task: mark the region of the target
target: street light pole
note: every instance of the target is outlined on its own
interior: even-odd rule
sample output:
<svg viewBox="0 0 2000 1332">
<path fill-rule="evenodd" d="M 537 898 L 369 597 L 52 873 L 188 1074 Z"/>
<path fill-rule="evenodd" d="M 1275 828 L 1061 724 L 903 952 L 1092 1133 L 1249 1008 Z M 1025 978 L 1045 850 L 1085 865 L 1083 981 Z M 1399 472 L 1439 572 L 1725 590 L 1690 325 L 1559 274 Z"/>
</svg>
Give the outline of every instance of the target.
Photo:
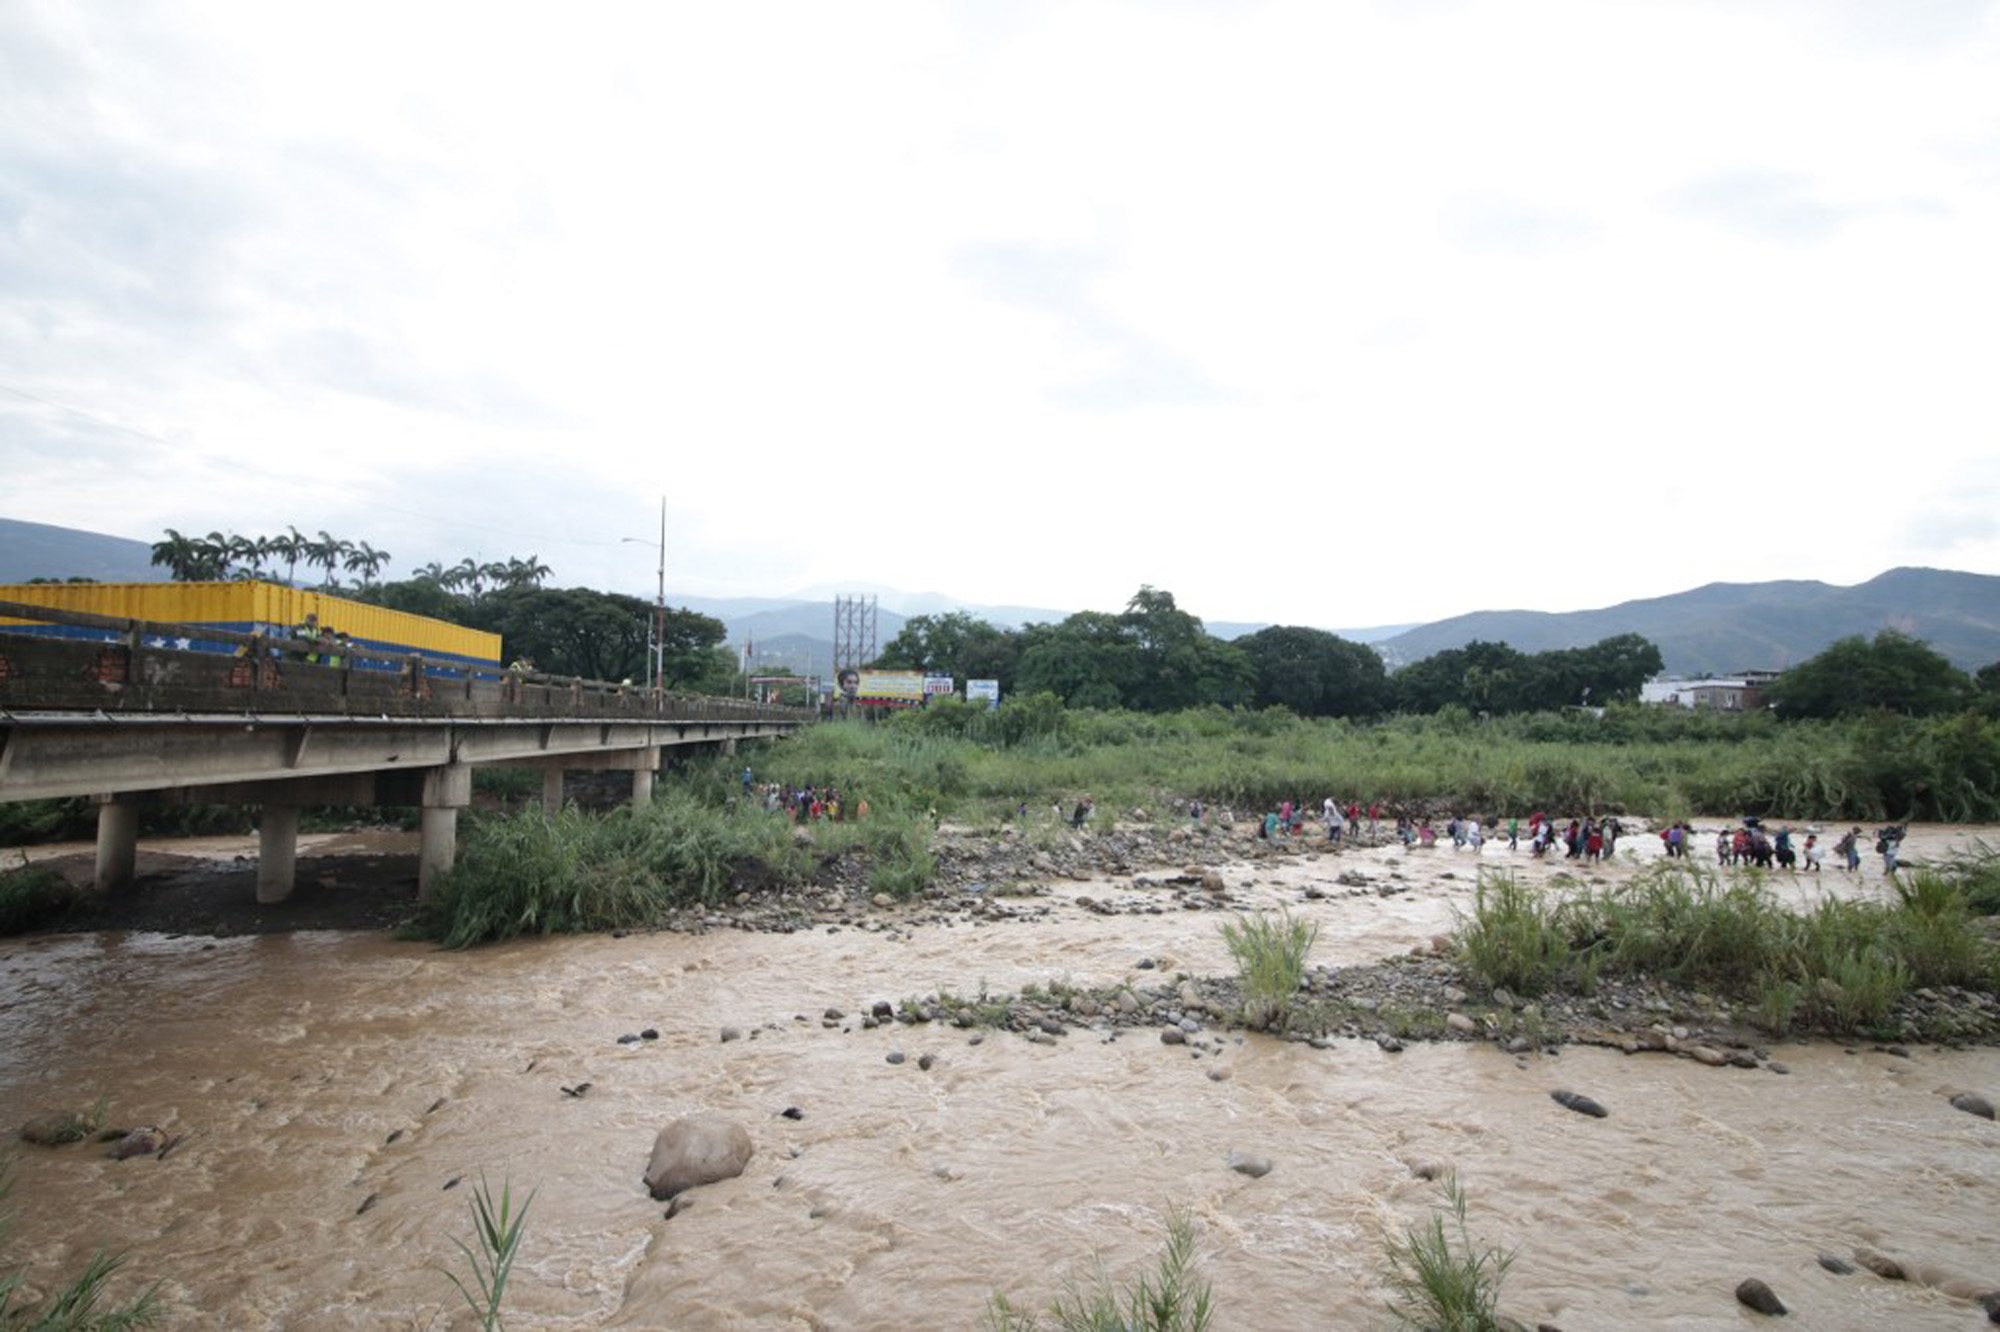
<svg viewBox="0 0 2000 1332">
<path fill-rule="evenodd" d="M 649 688 L 656 693 L 664 688 L 664 649 L 665 615 L 664 580 L 666 543 L 666 498 L 661 496 L 659 534 L 657 542 L 658 559 L 656 605 L 649 649 Z M 640 538 L 620 537 L 621 542 L 639 544 L 655 544 Z"/>
<path fill-rule="evenodd" d="M 652 687 L 656 693 L 663 689 L 665 612 L 664 591 L 664 565 L 666 545 L 666 499 L 662 495 L 660 512 L 658 577 L 654 642 L 653 680 Z"/>
</svg>

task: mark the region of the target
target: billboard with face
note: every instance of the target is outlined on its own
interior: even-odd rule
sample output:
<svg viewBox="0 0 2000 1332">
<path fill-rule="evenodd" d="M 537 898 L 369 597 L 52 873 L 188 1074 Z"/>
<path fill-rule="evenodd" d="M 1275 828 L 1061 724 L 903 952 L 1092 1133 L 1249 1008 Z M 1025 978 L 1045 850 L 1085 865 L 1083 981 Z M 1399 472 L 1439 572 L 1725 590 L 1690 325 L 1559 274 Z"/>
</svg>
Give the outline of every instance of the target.
<svg viewBox="0 0 2000 1332">
<path fill-rule="evenodd" d="M 864 705 L 895 707 L 914 707 L 922 704 L 924 697 L 924 677 L 921 672 L 900 671 L 862 670 L 857 673 L 856 688 L 853 697 Z"/>
</svg>

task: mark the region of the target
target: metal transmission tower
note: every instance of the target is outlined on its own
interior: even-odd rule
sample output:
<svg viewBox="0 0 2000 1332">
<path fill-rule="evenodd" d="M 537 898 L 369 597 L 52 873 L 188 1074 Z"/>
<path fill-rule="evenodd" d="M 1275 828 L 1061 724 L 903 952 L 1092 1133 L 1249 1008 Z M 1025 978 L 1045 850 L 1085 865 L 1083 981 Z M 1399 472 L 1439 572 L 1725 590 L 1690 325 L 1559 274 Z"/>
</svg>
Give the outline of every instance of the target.
<svg viewBox="0 0 2000 1332">
<path fill-rule="evenodd" d="M 857 669 L 872 662 L 877 654 L 877 611 L 876 596 L 836 597 L 834 605 L 834 669 L 836 676 L 846 669 Z"/>
</svg>

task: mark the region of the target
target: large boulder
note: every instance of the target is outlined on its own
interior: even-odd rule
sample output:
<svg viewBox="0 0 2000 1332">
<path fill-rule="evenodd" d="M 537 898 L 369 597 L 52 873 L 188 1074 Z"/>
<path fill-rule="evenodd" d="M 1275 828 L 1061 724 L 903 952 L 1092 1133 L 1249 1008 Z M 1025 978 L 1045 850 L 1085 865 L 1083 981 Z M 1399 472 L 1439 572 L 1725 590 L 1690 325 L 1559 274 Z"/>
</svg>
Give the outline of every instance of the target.
<svg viewBox="0 0 2000 1332">
<path fill-rule="evenodd" d="M 666 1200 L 689 1188 L 738 1176 L 743 1172 L 754 1150 L 748 1133 L 741 1124 L 712 1115 L 693 1115 L 676 1120 L 658 1133 L 644 1178 L 653 1199 Z"/>
</svg>

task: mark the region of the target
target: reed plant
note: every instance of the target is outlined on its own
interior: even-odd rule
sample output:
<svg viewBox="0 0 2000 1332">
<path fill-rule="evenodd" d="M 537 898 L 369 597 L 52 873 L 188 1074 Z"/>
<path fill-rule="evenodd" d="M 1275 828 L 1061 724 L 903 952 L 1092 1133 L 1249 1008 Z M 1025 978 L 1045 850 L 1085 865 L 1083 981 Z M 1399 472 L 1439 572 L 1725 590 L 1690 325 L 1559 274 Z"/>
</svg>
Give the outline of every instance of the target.
<svg viewBox="0 0 2000 1332">
<path fill-rule="evenodd" d="M 483 1174 L 470 1199 L 476 1248 L 454 1237 L 453 1242 L 463 1256 L 470 1273 L 466 1279 L 448 1270 L 440 1269 L 461 1295 L 483 1332 L 496 1332 L 504 1327 L 503 1306 L 506 1292 L 524 1236 L 528 1211 L 535 1195 L 532 1191 L 514 1208 L 510 1183 L 505 1181 L 497 1201 Z"/>
<path fill-rule="evenodd" d="M 1274 916 L 1268 913 L 1239 915 L 1234 922 L 1223 922 L 1219 930 L 1238 969 L 1244 1022 L 1254 1030 L 1285 1030 L 1306 973 L 1307 960 L 1319 934 L 1319 922 L 1294 918 L 1287 910 Z"/>
<path fill-rule="evenodd" d="M 1167 1245 L 1154 1268 L 1125 1282 L 1114 1282 L 1099 1264 L 1090 1284 L 1068 1283 L 1046 1312 L 1047 1322 L 1033 1312 L 1016 1308 L 1003 1293 L 990 1297 L 984 1322 L 989 1332 L 1037 1332 L 1046 1326 L 1057 1332 L 1206 1332 L 1214 1317 L 1211 1286 L 1197 1271 L 1192 1219 L 1178 1209 L 1169 1215 Z"/>
<path fill-rule="evenodd" d="M 1401 1326 L 1431 1332 L 1496 1332 L 1503 1326 L 1498 1310 L 1499 1290 L 1514 1259 L 1515 1251 L 1476 1245 L 1468 1231 L 1466 1198 L 1455 1177 L 1447 1175 L 1444 1182 L 1446 1205 L 1433 1210 L 1424 1223 L 1405 1227 L 1401 1235 L 1384 1237 L 1389 1283 L 1394 1294 L 1389 1311 Z"/>
</svg>

